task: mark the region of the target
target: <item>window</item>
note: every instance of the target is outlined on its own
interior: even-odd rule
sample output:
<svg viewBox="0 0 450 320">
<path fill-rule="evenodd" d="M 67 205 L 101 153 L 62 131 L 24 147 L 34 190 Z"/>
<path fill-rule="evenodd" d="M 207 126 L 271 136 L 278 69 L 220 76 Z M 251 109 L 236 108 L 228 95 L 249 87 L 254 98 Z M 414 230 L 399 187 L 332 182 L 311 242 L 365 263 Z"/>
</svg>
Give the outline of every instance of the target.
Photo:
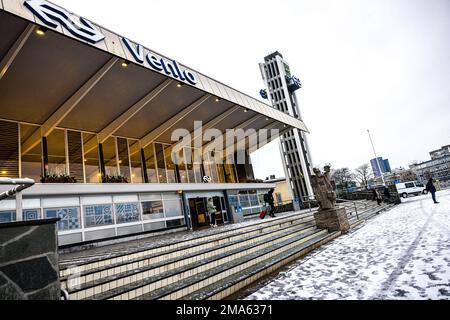
<svg viewBox="0 0 450 320">
<path fill-rule="evenodd" d="M 81 132 L 73 131 L 67 131 L 67 140 L 69 163 L 69 175 L 74 177 L 80 183 L 84 183 L 83 160 L 83 155 L 82 136 Z"/>
<path fill-rule="evenodd" d="M 128 140 L 129 144 L 130 155 L 131 167 L 131 173 L 132 183 L 142 183 L 143 181 L 142 173 L 141 158 L 141 151 L 138 140 Z"/>
<path fill-rule="evenodd" d="M 138 204 L 136 203 L 121 203 L 115 205 L 116 213 L 116 222 L 119 223 L 127 223 L 132 222 L 139 221 L 139 211 Z"/>
<path fill-rule="evenodd" d="M 181 200 L 179 199 L 175 200 L 164 200 L 164 205 L 165 217 L 167 218 L 172 217 L 183 216 L 182 205 Z"/>
<path fill-rule="evenodd" d="M 277 203 L 282 203 L 282 194 L 280 193 L 276 193 L 276 199 Z"/>
<path fill-rule="evenodd" d="M 241 206 L 244 207 L 249 207 L 251 206 L 249 198 L 247 191 L 240 191 L 239 194 L 239 201 Z"/>
<path fill-rule="evenodd" d="M 84 225 L 86 227 L 92 227 L 106 225 L 113 224 L 112 205 L 92 205 L 90 206 L 85 206 L 84 209 L 85 218 Z"/>
<path fill-rule="evenodd" d="M 189 183 L 194 183 L 196 182 L 194 169 L 193 160 L 193 153 L 191 148 L 185 147 L 183 150 L 183 159 L 185 160 L 186 164 L 186 170 L 189 181 Z"/>
<path fill-rule="evenodd" d="M 158 183 L 158 179 L 157 174 L 156 165 L 154 153 L 154 144 L 151 144 L 144 148 L 144 152 L 146 164 L 147 174 L 148 178 L 148 182 L 153 183 Z"/>
<path fill-rule="evenodd" d="M 104 163 L 106 174 L 106 175 L 113 176 L 118 176 L 119 174 L 117 165 L 116 146 L 116 139 L 112 137 L 110 137 L 102 144 L 103 152 Z"/>
<path fill-rule="evenodd" d="M 415 183 L 416 187 L 423 187 L 425 186 L 421 183 L 416 183 L 416 185 Z"/>
<path fill-rule="evenodd" d="M 178 160 L 177 158 L 178 158 L 176 154 L 174 155 L 175 159 L 172 159 L 172 153 L 171 151 L 172 149 L 166 146 L 167 147 L 164 147 L 165 160 L 167 168 L 167 182 L 170 183 L 176 183 L 180 181 L 177 181 L 176 172 L 176 167 L 175 165 Z M 183 170 L 183 175 L 186 182 L 187 180 L 185 170 Z M 185 169 L 184 165 L 182 165 L 181 167 L 180 165 L 180 169 Z M 180 171 L 180 177 L 182 173 Z M 175 160 L 176 162 L 172 161 Z"/>
<path fill-rule="evenodd" d="M 51 174 L 62 175 L 67 174 L 66 157 L 66 144 L 65 131 L 61 129 L 54 129 L 47 137 L 48 163 L 48 174 L 53 175 Z"/>
<path fill-rule="evenodd" d="M 164 153 L 164 148 L 162 144 L 155 144 L 155 152 L 156 160 L 158 171 L 158 177 L 159 183 L 167 183 L 166 168 Z"/>
<path fill-rule="evenodd" d="M 2 223 L 11 222 L 16 220 L 16 212 L 14 211 L 2 211 L 4 212 L 0 212 L 0 223 Z"/>
<path fill-rule="evenodd" d="M 146 220 L 159 219 L 164 218 L 163 202 L 161 201 L 145 201 L 147 202 L 142 202 L 142 209 L 143 219 Z"/>
<path fill-rule="evenodd" d="M 237 195 L 228 195 L 228 199 L 229 203 L 230 206 L 236 208 L 238 205 L 239 207 L 239 200 Z"/>
<path fill-rule="evenodd" d="M 42 139 L 38 138 L 34 147 L 29 150 L 25 150 L 23 147 L 24 143 L 30 138 L 36 130 L 39 130 L 39 127 L 35 126 L 20 124 L 20 136 L 22 148 L 21 149 L 21 178 L 30 178 L 38 182 L 40 181 L 40 177 L 42 174 L 42 157 L 41 140 Z"/>
<path fill-rule="evenodd" d="M 405 187 L 408 188 L 414 188 L 415 187 L 414 183 L 405 183 Z"/>
<path fill-rule="evenodd" d="M 40 219 L 40 209 L 35 209 L 31 210 L 23 210 L 23 220 L 27 221 L 32 220 L 36 220 Z"/>
<path fill-rule="evenodd" d="M 61 208 L 45 209 L 45 218 L 59 218 L 62 219 L 58 221 L 58 231 L 64 231 L 71 230 L 80 228 L 79 211 L 79 207 L 75 207 L 71 208 Z"/>
<path fill-rule="evenodd" d="M 99 168 L 99 155 L 97 137 L 95 134 L 83 133 L 83 142 L 84 146 L 83 150 L 84 154 L 84 163 L 85 167 L 86 183 L 97 183 L 101 182 L 101 176 Z"/>
<path fill-rule="evenodd" d="M 218 180 L 219 183 L 225 183 L 225 177 L 224 166 L 221 164 L 217 164 Z"/>
<path fill-rule="evenodd" d="M 128 148 L 128 143 L 127 139 L 121 138 L 117 138 L 117 150 L 120 175 L 128 179 L 126 180 L 130 182 L 131 182 L 130 165 L 129 155 Z"/>
<path fill-rule="evenodd" d="M 19 176 L 19 127 L 17 123 L 8 122 L 4 121 L 0 121 L 0 135 L 1 139 L 0 144 L 0 177 L 5 177 L 18 178 Z"/>
<path fill-rule="evenodd" d="M 255 193 L 250 193 L 249 197 L 250 199 L 250 205 L 253 206 L 258 206 L 260 205 L 258 197 L 256 193 L 256 191 L 253 192 Z"/>
</svg>

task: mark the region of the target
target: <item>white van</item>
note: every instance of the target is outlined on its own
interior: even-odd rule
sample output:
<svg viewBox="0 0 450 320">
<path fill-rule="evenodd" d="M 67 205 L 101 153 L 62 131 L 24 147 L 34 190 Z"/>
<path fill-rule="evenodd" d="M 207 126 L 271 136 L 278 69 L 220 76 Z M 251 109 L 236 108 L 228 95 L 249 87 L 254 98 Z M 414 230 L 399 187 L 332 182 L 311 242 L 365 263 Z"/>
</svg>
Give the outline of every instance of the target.
<svg viewBox="0 0 450 320">
<path fill-rule="evenodd" d="M 426 187 L 421 183 L 417 181 L 409 181 L 411 182 L 397 183 L 395 184 L 399 195 L 403 197 L 403 198 L 407 198 L 409 195 L 413 195 L 426 194 L 427 192 Z"/>
</svg>

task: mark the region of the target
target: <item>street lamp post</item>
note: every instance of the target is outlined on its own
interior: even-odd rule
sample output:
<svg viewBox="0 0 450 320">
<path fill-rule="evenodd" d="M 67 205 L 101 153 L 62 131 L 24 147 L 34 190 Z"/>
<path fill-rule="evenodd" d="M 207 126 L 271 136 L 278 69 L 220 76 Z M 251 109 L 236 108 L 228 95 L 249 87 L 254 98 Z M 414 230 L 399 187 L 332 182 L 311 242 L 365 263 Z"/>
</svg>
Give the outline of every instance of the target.
<svg viewBox="0 0 450 320">
<path fill-rule="evenodd" d="M 380 166 L 378 158 L 376 154 L 372 139 L 370 133 L 370 132 L 371 131 L 367 130 L 371 143 L 375 157 L 376 162 L 381 176 L 383 185 L 386 185 L 385 182 L 383 173 L 381 169 L 381 166 Z"/>
</svg>

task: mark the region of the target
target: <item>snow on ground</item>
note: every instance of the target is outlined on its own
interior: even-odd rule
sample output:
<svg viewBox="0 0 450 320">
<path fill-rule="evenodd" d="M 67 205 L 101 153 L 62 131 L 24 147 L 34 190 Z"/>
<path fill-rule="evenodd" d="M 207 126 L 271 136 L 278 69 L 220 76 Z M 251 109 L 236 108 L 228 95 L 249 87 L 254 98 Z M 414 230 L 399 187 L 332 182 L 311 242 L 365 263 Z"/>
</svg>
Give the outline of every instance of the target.
<svg viewBox="0 0 450 320">
<path fill-rule="evenodd" d="M 296 262 L 288 272 L 282 273 L 266 286 L 246 298 L 250 300 L 339 299 L 450 299 L 450 190 L 437 192 L 438 204 L 434 204 L 430 195 L 425 195 L 403 199 L 401 204 L 369 221 L 362 227 L 336 239 L 313 253 Z"/>
</svg>

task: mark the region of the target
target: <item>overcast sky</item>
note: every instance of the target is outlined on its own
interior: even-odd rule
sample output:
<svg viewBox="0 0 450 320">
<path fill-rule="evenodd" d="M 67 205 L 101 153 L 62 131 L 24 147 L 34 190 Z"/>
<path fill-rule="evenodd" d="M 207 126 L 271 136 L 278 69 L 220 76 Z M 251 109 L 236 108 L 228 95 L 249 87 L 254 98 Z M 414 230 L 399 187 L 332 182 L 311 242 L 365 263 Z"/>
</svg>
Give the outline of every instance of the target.
<svg viewBox="0 0 450 320">
<path fill-rule="evenodd" d="M 429 160 L 429 152 L 450 143 L 450 0 L 310 0 L 247 1 L 181 0 L 168 1 L 129 0 L 125 1 L 107 0 L 78 1 L 72 0 L 53 0 L 53 2 L 90 20 L 142 44 L 148 48 L 174 59 L 217 80 L 257 98 L 263 85 L 258 65 L 267 54 L 277 50 L 282 53 L 295 75 L 302 81 L 303 87 L 297 93 L 304 122 L 310 131 L 309 142 L 314 164 L 331 163 L 333 168 L 346 167 L 353 169 L 374 157 L 367 133 L 370 129 L 378 156 L 388 158 L 392 168 L 405 167 L 414 160 Z M 263 178 L 271 174 L 284 176 L 277 142 L 264 148 L 252 156 L 256 176 Z"/>
</svg>

